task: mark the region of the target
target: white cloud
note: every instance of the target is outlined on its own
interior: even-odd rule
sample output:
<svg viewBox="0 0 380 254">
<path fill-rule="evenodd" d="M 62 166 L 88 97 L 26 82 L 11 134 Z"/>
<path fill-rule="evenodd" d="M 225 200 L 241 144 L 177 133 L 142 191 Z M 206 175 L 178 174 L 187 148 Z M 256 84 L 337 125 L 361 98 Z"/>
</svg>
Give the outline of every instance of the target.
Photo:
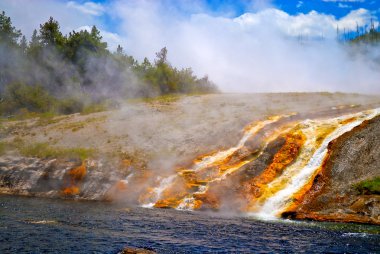
<svg viewBox="0 0 380 254">
<path fill-rule="evenodd" d="M 345 28 L 346 30 L 355 31 L 355 30 L 358 24 L 358 26 L 363 26 L 367 24 L 370 24 L 372 16 L 370 11 L 362 8 L 355 10 L 351 11 L 348 15 L 342 18 L 336 22 L 339 27 L 341 28 Z"/>
<path fill-rule="evenodd" d="M 169 52 L 169 60 L 176 66 L 182 67 L 191 66 L 198 75 L 208 74 L 224 91 L 235 92 L 301 91 L 343 91 L 370 92 L 374 90 L 380 92 L 378 81 L 380 77 L 380 73 L 373 71 L 368 62 L 361 59 L 353 59 L 349 57 L 345 49 L 335 41 L 336 31 L 337 26 L 355 31 L 357 22 L 360 25 L 369 24 L 370 12 L 364 9 L 355 10 L 346 16 L 340 19 L 313 11 L 307 14 L 290 15 L 278 9 L 266 9 L 252 13 L 246 13 L 236 18 L 209 15 L 205 13 L 194 14 L 189 17 L 184 17 L 175 12 L 166 12 L 169 8 L 164 4 L 150 1 L 128 2 L 118 1 L 112 9 L 120 20 L 120 35 L 125 39 L 127 52 L 141 59 L 147 55 L 151 60 L 159 49 L 167 45 Z M 323 42 L 311 42 L 302 45 L 293 38 L 300 35 L 311 37 L 324 36 L 327 40 Z"/>
<path fill-rule="evenodd" d="M 256 13 L 247 13 L 233 20 L 234 21 L 248 28 L 260 30 L 263 26 L 269 27 L 270 29 L 289 36 L 297 36 L 302 35 L 314 37 L 317 37 L 322 35 L 330 37 L 335 35 L 335 27 L 338 22 L 333 16 L 329 15 L 320 14 L 314 11 L 307 14 L 290 15 L 278 9 L 269 9 Z"/>
<path fill-rule="evenodd" d="M 85 14 L 88 14 L 96 16 L 100 16 L 104 13 L 105 9 L 103 6 L 103 5 L 97 3 L 91 2 L 86 2 L 82 4 L 72 1 L 70 1 L 67 3 L 67 7 L 71 8 L 76 9 Z"/>
<path fill-rule="evenodd" d="M 338 6 L 340 8 L 352 8 L 352 6 L 350 5 L 339 3 Z"/>
<path fill-rule="evenodd" d="M 303 1 L 298 1 L 297 6 L 296 4 L 296 8 L 298 8 L 302 7 L 303 3 Z"/>
</svg>

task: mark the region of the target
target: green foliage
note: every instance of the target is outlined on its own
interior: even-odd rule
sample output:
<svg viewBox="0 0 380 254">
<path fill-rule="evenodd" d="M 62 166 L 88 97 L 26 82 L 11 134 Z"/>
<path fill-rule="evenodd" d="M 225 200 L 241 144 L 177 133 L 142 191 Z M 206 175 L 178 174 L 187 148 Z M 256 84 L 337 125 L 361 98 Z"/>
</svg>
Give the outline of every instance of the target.
<svg viewBox="0 0 380 254">
<path fill-rule="evenodd" d="M 63 114 L 72 114 L 77 112 L 81 112 L 84 108 L 84 104 L 80 99 L 74 98 L 67 98 L 57 101 L 57 109 L 58 113 Z"/>
<path fill-rule="evenodd" d="M 166 46 L 156 53 L 156 58 L 152 63 L 146 58 L 140 63 L 132 56 L 127 55 L 120 44 L 115 52 L 111 53 L 107 48 L 107 43 L 103 41 L 100 31 L 94 26 L 89 30 L 73 31 L 67 35 L 62 34 L 59 23 L 51 16 L 47 22 L 40 25 L 39 30 L 34 30 L 30 42 L 13 26 L 11 20 L 3 11 L 0 15 L 0 43 L 3 56 L 0 60 L 0 116 L 7 116 L 19 114 L 24 117 L 31 116 L 35 113 L 69 114 L 79 112 L 87 113 L 105 110 L 116 105 L 108 102 L 116 99 L 147 98 L 172 94 L 212 93 L 218 91 L 216 86 L 207 77 L 199 78 L 194 74 L 191 68 L 179 69 L 172 66 L 168 59 L 168 51 Z"/>
<path fill-rule="evenodd" d="M 0 116 L 6 116 L 10 119 L 19 120 L 38 117 L 41 118 L 47 118 L 55 116 L 58 114 L 71 114 L 79 112 L 86 114 L 103 111 L 117 107 L 117 104 L 110 101 L 94 102 L 84 103 L 81 97 L 71 97 L 60 99 L 52 97 L 45 89 L 40 86 L 29 86 L 22 83 L 13 83 L 7 87 L 4 97 L 0 103 Z"/>
<path fill-rule="evenodd" d="M 87 30 L 82 30 L 78 32 L 73 31 L 73 32 L 69 34 L 67 41 L 65 45 L 65 53 L 66 57 L 75 63 L 80 64 L 83 69 L 84 62 L 88 59 L 85 58 L 89 55 L 99 55 L 103 54 L 107 52 L 107 43 L 102 42 L 102 37 L 100 36 L 100 32 L 94 25 L 89 33 Z"/>
<path fill-rule="evenodd" d="M 166 47 L 165 47 L 160 50 L 160 51 L 156 53 L 156 58 L 155 62 L 156 66 L 161 66 L 159 65 L 167 64 L 167 57 L 168 51 Z"/>
<path fill-rule="evenodd" d="M 0 42 L 3 42 L 12 45 L 17 45 L 17 42 L 21 35 L 21 31 L 16 29 L 12 24 L 10 17 L 8 17 L 6 16 L 4 11 L 3 10 L 0 14 Z"/>
<path fill-rule="evenodd" d="M 37 59 L 39 53 L 42 48 L 42 45 L 39 40 L 38 34 L 36 28 L 33 32 L 31 39 L 29 43 L 29 45 L 26 50 L 27 53 L 29 57 L 33 59 Z"/>
<path fill-rule="evenodd" d="M 16 121 L 25 120 L 33 118 L 39 118 L 39 121 L 44 121 L 46 120 L 54 117 L 58 115 L 54 112 L 48 111 L 50 112 L 44 112 L 40 113 L 36 112 L 31 112 L 23 108 L 18 111 L 17 114 L 7 117 L 7 120 L 12 121 Z"/>
<path fill-rule="evenodd" d="M 157 53 L 154 65 L 152 65 L 146 57 L 140 65 L 137 61 L 134 65 L 134 69 L 138 76 L 160 95 L 179 93 L 187 94 L 192 93 L 211 93 L 218 92 L 216 85 L 209 80 L 207 76 L 199 79 L 194 75 L 191 68 L 187 68 L 179 70 L 171 66 L 167 59 L 168 51 L 165 46 Z"/>
<path fill-rule="evenodd" d="M 359 183 L 354 186 L 356 190 L 360 192 L 362 194 L 375 194 L 379 195 L 380 193 L 380 177 L 376 177 L 374 178 L 369 180 L 363 181 Z"/>
<path fill-rule="evenodd" d="M 21 52 L 24 54 L 27 52 L 28 44 L 25 36 L 22 36 L 20 43 L 20 46 L 19 44 Z"/>
<path fill-rule="evenodd" d="M 369 44 L 379 43 L 380 41 L 380 32 L 379 32 L 375 30 L 370 30 L 369 32 L 362 35 L 358 36 L 350 41 L 354 44 L 363 43 L 371 43 Z"/>
<path fill-rule="evenodd" d="M 359 28 L 358 24 L 357 26 L 357 30 L 355 35 L 353 38 L 349 35 L 347 34 L 343 34 L 343 37 L 347 40 L 352 44 L 372 44 L 379 43 L 380 41 L 380 31 L 378 31 L 379 27 L 378 27 L 377 31 L 375 28 L 375 24 L 371 18 L 371 23 L 370 28 L 368 31 L 366 27 Z"/>
<path fill-rule="evenodd" d="M 45 89 L 40 86 L 32 86 L 26 85 L 22 83 L 16 82 L 8 85 L 4 95 L 3 101 L 0 104 L 0 113 L 3 115 L 8 114 L 13 114 L 22 109 L 26 109 L 27 111 L 38 112 L 47 112 L 51 110 L 54 106 L 55 100 Z"/>
<path fill-rule="evenodd" d="M 51 16 L 48 21 L 43 24 L 40 25 L 40 34 L 39 38 L 41 42 L 44 46 L 57 47 L 61 48 L 65 42 L 65 38 L 64 37 L 60 31 L 60 27 L 58 21 L 54 20 Z"/>
</svg>

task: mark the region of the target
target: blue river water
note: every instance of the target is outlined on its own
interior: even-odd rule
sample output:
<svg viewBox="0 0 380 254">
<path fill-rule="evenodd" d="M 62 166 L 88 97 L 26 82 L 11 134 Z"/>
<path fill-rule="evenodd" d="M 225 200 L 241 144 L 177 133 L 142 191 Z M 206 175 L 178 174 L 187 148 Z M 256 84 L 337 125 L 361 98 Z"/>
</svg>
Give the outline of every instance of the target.
<svg viewBox="0 0 380 254">
<path fill-rule="evenodd" d="M 380 253 L 380 227 L 355 224 L 323 223 L 317 222 L 261 221 L 245 217 L 222 215 L 217 213 L 193 212 L 159 209 L 151 209 L 135 207 L 129 208 L 124 205 L 99 202 L 60 200 L 0 195 L 0 253 L 117 253 L 126 246 L 151 249 L 159 253 L 314 253 Z"/>
</svg>

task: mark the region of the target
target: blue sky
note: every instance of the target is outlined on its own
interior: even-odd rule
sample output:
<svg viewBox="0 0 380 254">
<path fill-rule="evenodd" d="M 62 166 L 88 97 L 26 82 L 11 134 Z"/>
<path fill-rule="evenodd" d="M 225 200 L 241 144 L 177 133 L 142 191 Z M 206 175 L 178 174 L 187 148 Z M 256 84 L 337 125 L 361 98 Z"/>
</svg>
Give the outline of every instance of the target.
<svg viewBox="0 0 380 254">
<path fill-rule="evenodd" d="M 303 1 L 295 0 L 277 1 L 273 2 L 275 6 L 281 9 L 290 14 L 303 13 L 307 13 L 313 10 L 321 13 L 330 14 L 340 18 L 348 14 L 352 10 L 360 8 L 364 8 L 373 11 L 380 11 L 380 5 L 378 0 L 352 1 L 337 1 L 308 0 L 310 1 L 305 0 Z"/>
<path fill-rule="evenodd" d="M 275 0 L 273 1 L 261 1 L 269 4 L 276 8 L 280 9 L 290 14 L 304 13 L 308 13 L 313 10 L 321 13 L 330 14 L 340 18 L 348 14 L 352 10 L 360 8 L 364 8 L 370 10 L 380 12 L 380 4 L 378 0 Z M 251 1 L 238 1 L 208 0 L 207 3 L 210 8 L 214 10 L 221 10 L 226 9 L 226 6 L 235 10 L 237 16 L 251 10 L 249 8 Z"/>
<path fill-rule="evenodd" d="M 236 17 L 248 12 L 256 12 L 260 8 L 267 7 L 279 9 L 291 15 L 296 15 L 301 13 L 306 14 L 312 11 L 334 16 L 338 19 L 344 17 L 352 11 L 361 8 L 371 11 L 373 16 L 380 20 L 380 0 L 271 0 L 256 0 L 251 1 L 245 0 L 206 0 L 204 1 L 199 1 L 204 8 L 202 8 L 202 12 L 207 11 L 210 15 Z M 189 1 L 163 1 L 185 14 L 191 15 L 200 10 L 189 9 L 187 5 Z M 111 31 L 115 31 L 119 20 L 113 16 L 106 13 L 106 14 L 99 17 L 104 22 L 103 24 Z M 114 2 L 113 0 L 96 0 L 91 2 L 102 4 L 108 4 Z M 78 3 L 84 3 L 88 0 L 78 0 Z M 259 8 L 254 8 L 256 4 Z M 186 5 L 182 3 L 187 2 Z"/>
<path fill-rule="evenodd" d="M 346 16 L 351 12 L 362 8 L 370 12 L 374 19 L 380 20 L 380 0 L 192 0 L 184 0 L 180 1 L 166 0 L 70 0 L 41 0 L 37 1 L 29 0 L 2 0 L 0 3 L 0 9 L 3 9 L 16 19 L 25 16 L 31 18 L 24 23 L 25 18 L 16 24 L 24 25 L 30 29 L 25 23 L 39 27 L 33 19 L 40 22 L 39 13 L 44 17 L 50 15 L 57 17 L 62 16 L 63 13 L 75 10 L 68 6 L 75 7 L 79 12 L 76 14 L 84 14 L 88 16 L 88 21 L 110 32 L 119 33 L 120 24 L 126 17 L 114 14 L 117 13 L 113 6 L 124 5 L 131 5 L 131 3 L 137 3 L 148 2 L 147 8 L 151 5 L 157 5 L 158 2 L 166 8 L 164 15 L 172 15 L 172 11 L 179 12 L 179 16 L 186 17 L 200 13 L 204 13 L 208 15 L 233 18 L 248 13 L 255 13 L 267 8 L 273 8 L 281 10 L 290 15 L 295 16 L 302 13 L 307 14 L 314 11 L 320 14 L 333 15 L 336 19 L 340 19 Z M 99 12 L 94 16 L 89 12 L 85 12 L 86 9 L 92 11 Z M 88 26 L 93 24 L 83 24 L 83 21 L 81 26 L 86 25 Z M 19 8 L 22 4 L 27 8 Z M 33 15 L 34 9 L 38 12 Z M 15 12 L 14 9 L 20 9 Z M 96 8 L 93 4 L 98 5 Z M 12 15 L 14 11 L 16 15 Z M 27 33 L 30 31 L 23 31 Z"/>
</svg>

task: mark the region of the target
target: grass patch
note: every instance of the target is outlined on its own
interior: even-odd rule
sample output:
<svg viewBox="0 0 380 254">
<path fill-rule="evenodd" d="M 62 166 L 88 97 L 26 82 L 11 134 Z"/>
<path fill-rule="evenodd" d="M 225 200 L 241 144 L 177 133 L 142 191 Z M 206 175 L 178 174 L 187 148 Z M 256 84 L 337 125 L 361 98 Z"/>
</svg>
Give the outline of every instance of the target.
<svg viewBox="0 0 380 254">
<path fill-rule="evenodd" d="M 71 129 L 72 133 L 73 132 L 77 131 L 85 127 L 86 123 L 84 122 L 71 122 L 73 123 L 68 123 L 63 126 L 63 129 Z"/>
<path fill-rule="evenodd" d="M 86 119 L 82 121 L 70 122 L 63 124 L 65 125 L 59 126 L 59 129 L 64 130 L 70 130 L 73 132 L 75 132 L 86 127 L 86 125 L 91 124 L 89 123 L 101 122 L 106 120 L 107 116 L 100 116 L 96 117 L 89 117 Z"/>
<path fill-rule="evenodd" d="M 94 149 L 82 148 L 59 148 L 53 147 L 46 143 L 38 143 L 30 145 L 26 144 L 19 145 L 18 149 L 21 155 L 28 157 L 49 158 L 66 158 L 79 159 L 83 160 L 88 158 L 94 156 L 96 151 Z"/>
<path fill-rule="evenodd" d="M 5 121 L 19 121 L 31 119 L 35 118 L 46 119 L 55 117 L 57 114 L 51 111 L 47 112 L 40 113 L 38 112 L 31 112 L 26 109 L 22 109 L 17 112 L 17 114 L 11 115 L 7 117 L 3 117 L 2 120 Z"/>
<path fill-rule="evenodd" d="M 36 122 L 35 126 L 46 126 L 48 125 L 57 123 L 69 117 L 65 116 L 57 116 L 53 115 L 51 116 L 43 116 L 39 117 L 38 121 Z"/>
<path fill-rule="evenodd" d="M 141 102 L 150 103 L 172 103 L 178 101 L 179 99 L 184 97 L 186 95 L 178 94 L 165 94 L 167 95 L 163 95 L 155 97 L 141 98 L 137 98 L 129 99 L 128 102 L 131 103 L 137 103 Z"/>
<path fill-rule="evenodd" d="M 360 192 L 362 194 L 380 194 L 380 177 L 375 177 L 375 178 L 368 180 L 367 180 L 360 182 L 354 186 L 356 190 Z"/>
<path fill-rule="evenodd" d="M 16 138 L 11 142 L 0 142 L 0 156 L 11 150 L 13 151 L 17 150 L 21 155 L 26 157 L 49 158 L 58 158 L 75 159 L 79 159 L 83 160 L 92 157 L 94 157 L 97 153 L 95 149 L 85 148 L 60 148 L 51 146 L 47 143 L 43 143 L 27 144 L 23 142 L 21 138 Z"/>
<path fill-rule="evenodd" d="M 87 105 L 85 105 L 80 113 L 81 115 L 85 115 L 93 113 L 101 112 L 105 111 L 112 110 L 116 109 L 120 107 L 119 102 L 111 100 L 104 100 L 104 101 L 96 103 L 91 103 Z"/>
</svg>

